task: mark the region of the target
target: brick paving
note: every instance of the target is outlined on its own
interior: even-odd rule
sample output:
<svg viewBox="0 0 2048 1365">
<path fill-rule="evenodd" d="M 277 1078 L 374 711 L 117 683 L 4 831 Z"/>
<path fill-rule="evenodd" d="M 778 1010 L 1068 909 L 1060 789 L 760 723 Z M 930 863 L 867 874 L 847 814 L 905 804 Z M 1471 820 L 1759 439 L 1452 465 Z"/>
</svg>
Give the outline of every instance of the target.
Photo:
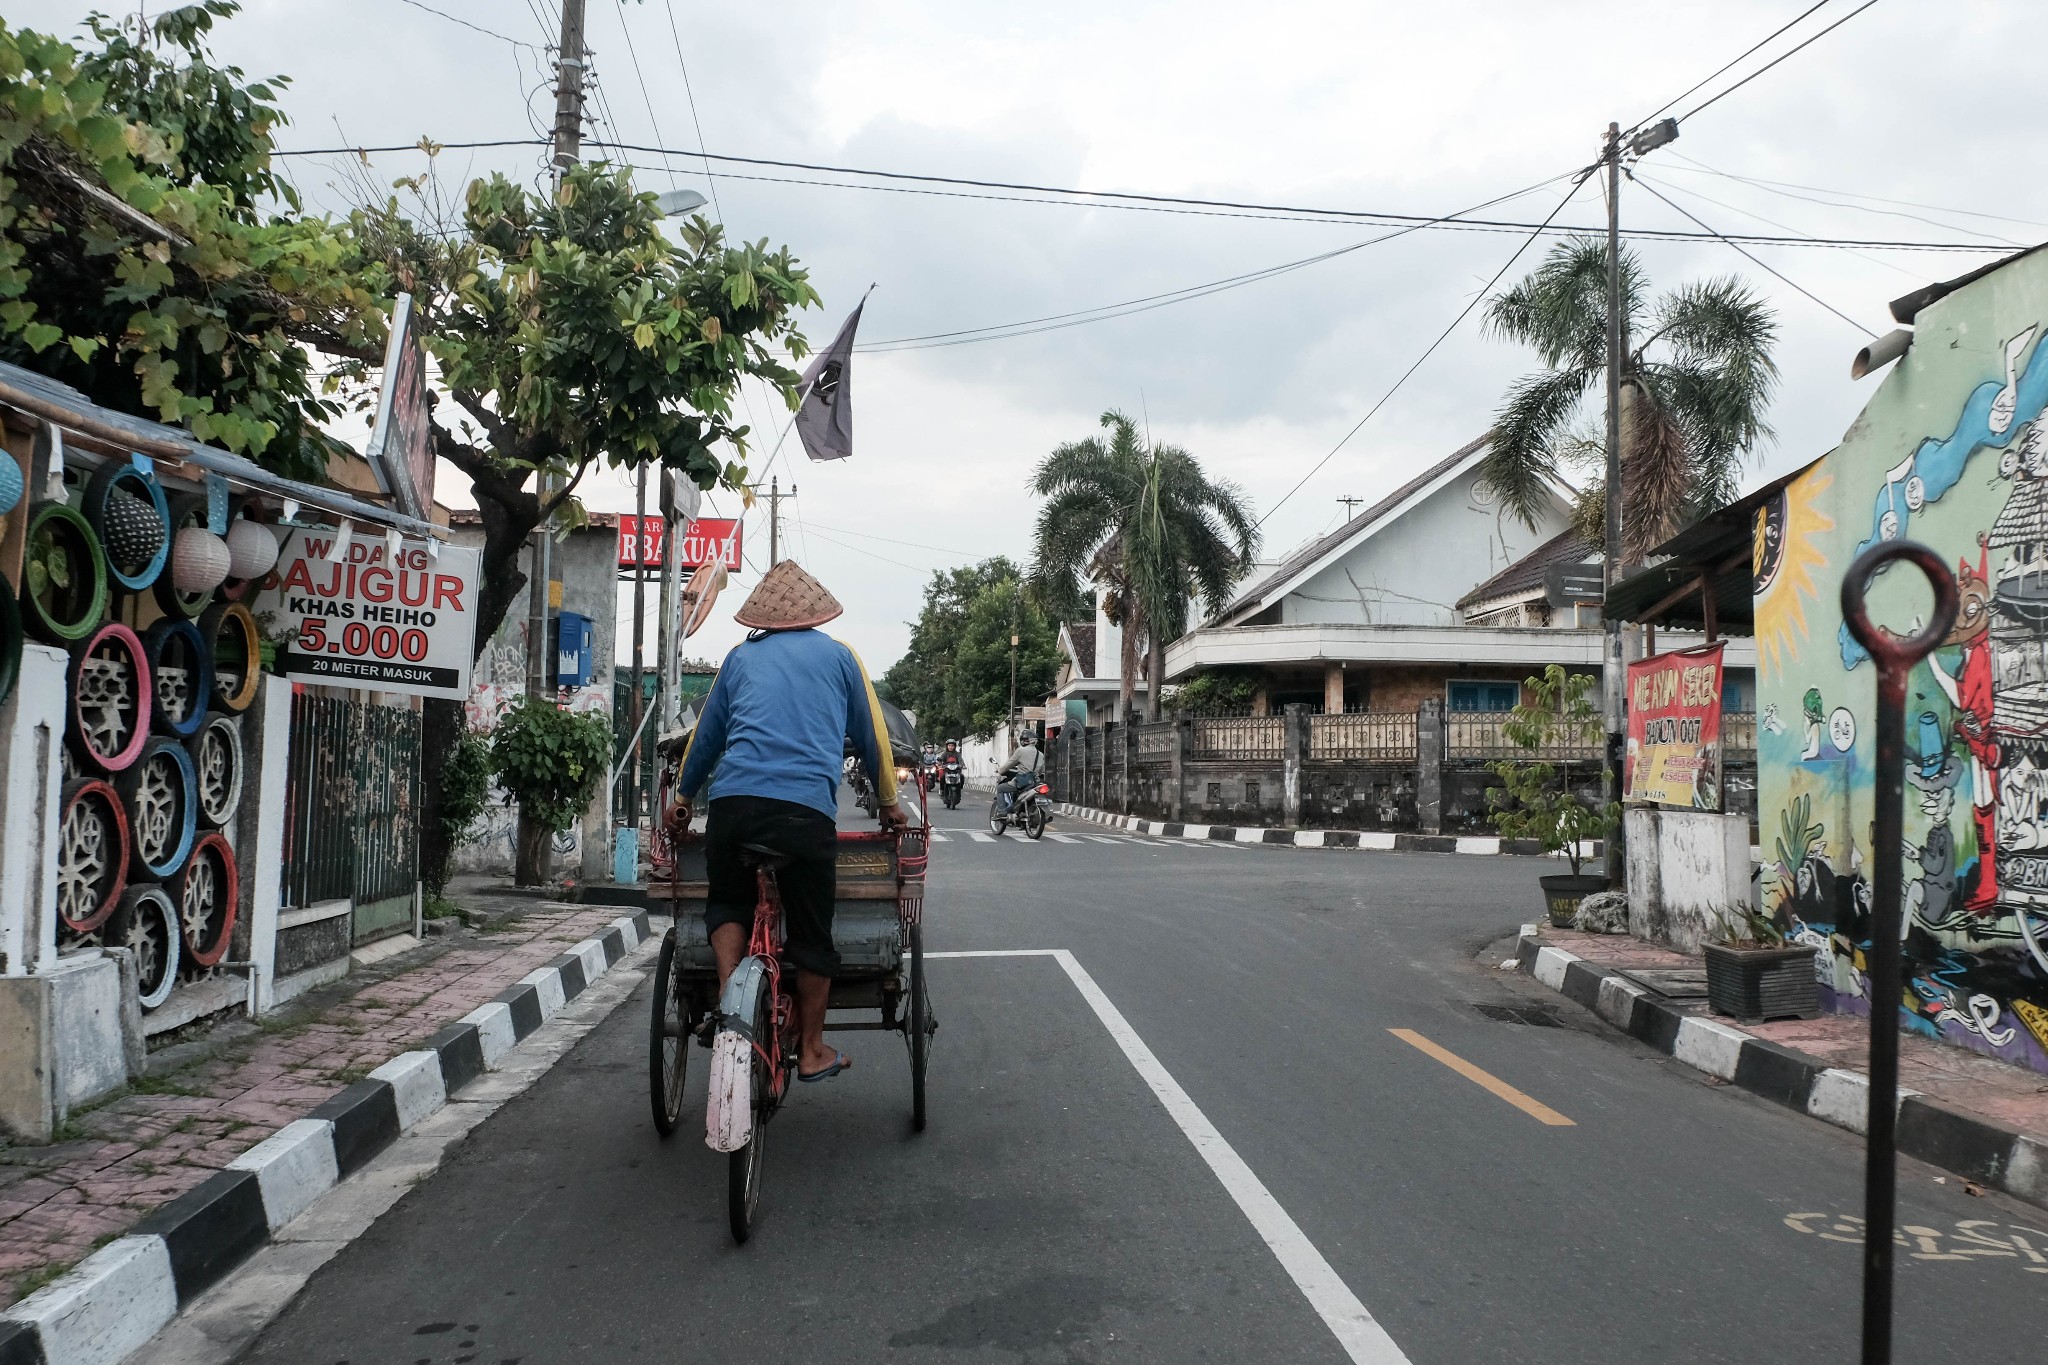
<svg viewBox="0 0 2048 1365">
<path fill-rule="evenodd" d="M 465 932 L 382 963 L 288 1005 L 212 1056 L 168 1075 L 153 1075 L 115 1098 L 70 1119 L 54 1145 L 0 1147 L 0 1307 L 11 1302 L 122 1233 L 159 1205 L 191 1189 L 240 1154 L 390 1058 L 410 1049 L 622 914 L 617 906 L 543 905 L 483 932 Z"/>
<path fill-rule="evenodd" d="M 1901 1037 L 1900 1085 L 1947 1106 L 1976 1114 L 2016 1130 L 2048 1141 L 2048 1075 L 1974 1052 L 1906 1034 Z M 1834 1067 L 1867 1073 L 1869 1025 L 1865 1017 L 1830 1013 L 1816 1020 L 1786 1020 L 1746 1026 L 1708 1013 L 1702 1001 L 1695 1011 L 1731 1027 L 1822 1060 Z M 1600 935 L 1543 927 L 1541 940 L 1601 966 L 1623 969 L 1701 966 L 1701 958 L 1621 935 Z"/>
</svg>

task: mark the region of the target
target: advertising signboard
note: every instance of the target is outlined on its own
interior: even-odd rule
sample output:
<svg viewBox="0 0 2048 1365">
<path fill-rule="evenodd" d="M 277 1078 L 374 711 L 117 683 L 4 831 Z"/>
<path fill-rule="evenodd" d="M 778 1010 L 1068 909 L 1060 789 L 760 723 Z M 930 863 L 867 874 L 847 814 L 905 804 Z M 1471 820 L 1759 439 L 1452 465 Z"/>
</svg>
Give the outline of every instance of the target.
<svg viewBox="0 0 2048 1365">
<path fill-rule="evenodd" d="M 678 566 L 687 569 L 700 568 L 715 561 L 722 561 L 729 571 L 738 572 L 742 562 L 742 525 L 735 519 L 705 518 L 691 520 L 678 542 Z M 660 569 L 662 562 L 664 523 L 662 517 L 626 514 L 619 516 L 618 567 Z"/>
<path fill-rule="evenodd" d="M 1710 811 L 1720 809 L 1720 735 L 1723 643 L 1716 643 L 1694 649 L 1662 654 L 1627 665 L 1627 742 L 1624 792 L 1626 799 Z"/>
<path fill-rule="evenodd" d="M 427 520 L 433 499 L 435 467 L 431 444 L 425 358 L 418 339 L 416 316 L 410 294 L 399 294 L 392 317 L 381 387 L 372 432 L 365 455 L 385 492 L 390 494 L 399 510 L 419 520 Z"/>
<path fill-rule="evenodd" d="M 282 670 L 291 680 L 461 700 L 469 693 L 481 548 L 445 545 L 434 559 L 420 541 L 405 541 L 394 558 L 383 537 L 344 540 L 339 546 L 333 532 L 294 533 L 272 574 L 265 578 L 253 610 L 273 613 L 276 627 L 288 633 L 281 660 Z"/>
</svg>

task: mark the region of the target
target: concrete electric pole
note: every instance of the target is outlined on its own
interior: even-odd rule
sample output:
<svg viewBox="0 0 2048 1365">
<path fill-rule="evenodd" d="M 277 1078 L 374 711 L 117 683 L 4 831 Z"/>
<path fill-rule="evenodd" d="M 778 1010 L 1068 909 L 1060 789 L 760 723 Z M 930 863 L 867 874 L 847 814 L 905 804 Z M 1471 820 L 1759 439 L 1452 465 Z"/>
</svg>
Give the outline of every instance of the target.
<svg viewBox="0 0 2048 1365">
<path fill-rule="evenodd" d="M 798 487 L 793 483 L 789 494 L 782 494 L 779 490 L 779 477 L 772 477 L 771 488 L 768 498 L 770 510 L 770 541 L 769 556 L 771 569 L 779 560 L 779 503 L 784 498 L 795 498 Z"/>
</svg>

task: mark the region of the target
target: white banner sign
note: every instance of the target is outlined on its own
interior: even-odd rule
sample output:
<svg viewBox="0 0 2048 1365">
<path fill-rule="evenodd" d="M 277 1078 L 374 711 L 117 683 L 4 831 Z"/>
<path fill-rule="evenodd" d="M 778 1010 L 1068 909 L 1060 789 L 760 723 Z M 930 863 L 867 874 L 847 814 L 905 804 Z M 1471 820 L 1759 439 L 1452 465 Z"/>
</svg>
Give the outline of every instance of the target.
<svg viewBox="0 0 2048 1365">
<path fill-rule="evenodd" d="M 469 694 L 481 549 L 444 544 L 437 559 L 429 556 L 423 542 L 405 541 L 394 560 L 382 535 L 345 541 L 338 554 L 333 531 L 300 531 L 293 535 L 252 609 L 273 614 L 272 628 L 288 633 L 281 661 L 283 673 L 292 680 L 462 700 Z"/>
</svg>

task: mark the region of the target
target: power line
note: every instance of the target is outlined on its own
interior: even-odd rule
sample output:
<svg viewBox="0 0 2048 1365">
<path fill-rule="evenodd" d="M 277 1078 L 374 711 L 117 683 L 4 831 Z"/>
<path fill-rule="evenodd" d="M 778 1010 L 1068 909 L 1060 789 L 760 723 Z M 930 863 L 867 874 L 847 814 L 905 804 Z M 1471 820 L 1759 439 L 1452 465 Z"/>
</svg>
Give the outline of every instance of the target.
<svg viewBox="0 0 2048 1365">
<path fill-rule="evenodd" d="M 1763 261 L 1737 243 L 1723 239 L 1726 243 L 1757 266 L 1866 335 L 1874 337 L 1876 333 Z M 1626 170 L 1632 183 L 1637 184 L 1653 196 L 1707 231 L 1714 232 L 1702 220 L 1660 192 L 1653 185 Z"/>
<path fill-rule="evenodd" d="M 1665 189 L 1769 224 L 1790 231 L 1791 226 L 1746 208 L 1719 200 L 1691 189 L 1669 185 L 1643 175 L 1639 166 L 1635 169 L 1635 178 L 1644 185 L 1662 184 Z M 1860 258 L 1918 281 L 1924 282 L 1924 277 L 1915 272 L 1868 253 L 1858 251 L 1852 253 Z"/>
<path fill-rule="evenodd" d="M 1258 525 L 1262 526 L 1345 446 L 1350 440 L 1381 409 L 1477 306 L 1515 263 L 1543 234 L 1543 229 L 1563 210 L 1596 167 L 1588 167 L 1579 173 L 1570 188 L 1544 221 L 1528 234 L 1508 259 L 1384 394 L 1306 474 L 1279 500 L 1259 518 Z"/>
<path fill-rule="evenodd" d="M 1134 209 L 1143 211 L 1234 210 L 1249 216 L 1293 215 L 1303 221 L 1413 224 L 1436 230 L 1489 230 L 1522 233 L 1538 230 L 1558 235 L 1596 235 L 1605 229 L 1583 226 L 1371 210 L 1342 210 L 1130 192 L 1091 190 L 845 167 L 593 139 L 589 145 L 603 150 L 654 155 L 704 158 L 724 162 L 974 188 L 1010 190 L 1055 197 L 1021 202 L 1075 203 L 1085 207 Z M 1991 249 L 1979 243 L 1729 234 L 1729 239 L 1761 245 L 1978 252 Z M 420 152 L 417 143 L 391 146 L 280 150 L 274 156 L 349 155 Z M 500 148 L 539 145 L 532 138 L 436 143 L 443 150 Z M 1654 240 L 1708 240 L 1715 235 L 1664 229 L 1632 229 L 1626 235 Z M 938 192 L 900 187 L 793 180 L 785 182 L 842 188 L 917 193 Z M 965 194 L 947 197 L 1001 200 L 1001 195 Z M 772 179 L 724 172 L 726 179 Z"/>
<path fill-rule="evenodd" d="M 513 46 L 538 51 L 542 50 L 534 45 L 482 26 L 417 0 L 399 0 L 404 4 Z"/>
<path fill-rule="evenodd" d="M 821 538 L 829 543 L 920 574 L 924 574 L 931 571 L 929 566 L 918 566 L 877 553 L 838 539 L 821 530 L 813 523 L 812 528 Z"/>
<path fill-rule="evenodd" d="M 1973 233 L 2010 247 L 2020 247 L 2023 243 L 1991 233 L 1917 215 L 1813 196 L 1831 194 L 1850 199 L 1862 199 L 1960 216 L 1975 217 L 2039 227 L 2048 227 L 2046 223 L 2000 215 L 1881 198 L 1744 176 L 1719 170 L 1690 157 L 1680 157 L 1689 164 L 1670 168 L 1679 172 L 1708 174 L 1798 201 L 1861 212 L 1904 218 L 1940 228 Z M 1794 193 L 1798 190 L 1808 190 L 1806 194 Z"/>
<path fill-rule="evenodd" d="M 1680 117 L 1681 124 L 1765 73 L 1874 5 L 1878 0 L 1865 0 L 1864 4 L 1806 39 L 1734 84 L 1724 89 Z"/>
<path fill-rule="evenodd" d="M 1669 109 L 1690 96 L 1825 6 L 1830 0 L 1819 0 L 1813 5 L 1722 66 L 1633 125 L 1628 131 L 1632 132 L 1649 124 Z"/>
<path fill-rule="evenodd" d="M 700 148 L 706 145 L 694 98 L 693 87 L 688 71 L 672 1 L 664 0 L 673 42 L 682 76 L 694 131 Z M 725 215 L 720 201 L 715 177 L 712 172 L 710 160 L 703 157 L 705 175 L 714 210 L 718 215 L 721 223 L 725 223 Z"/>
<path fill-rule="evenodd" d="M 890 538 L 819 523 L 810 523 L 812 527 L 823 532 L 830 532 L 897 545 L 928 550 L 940 553 L 973 558 L 976 552 Z"/>
</svg>

